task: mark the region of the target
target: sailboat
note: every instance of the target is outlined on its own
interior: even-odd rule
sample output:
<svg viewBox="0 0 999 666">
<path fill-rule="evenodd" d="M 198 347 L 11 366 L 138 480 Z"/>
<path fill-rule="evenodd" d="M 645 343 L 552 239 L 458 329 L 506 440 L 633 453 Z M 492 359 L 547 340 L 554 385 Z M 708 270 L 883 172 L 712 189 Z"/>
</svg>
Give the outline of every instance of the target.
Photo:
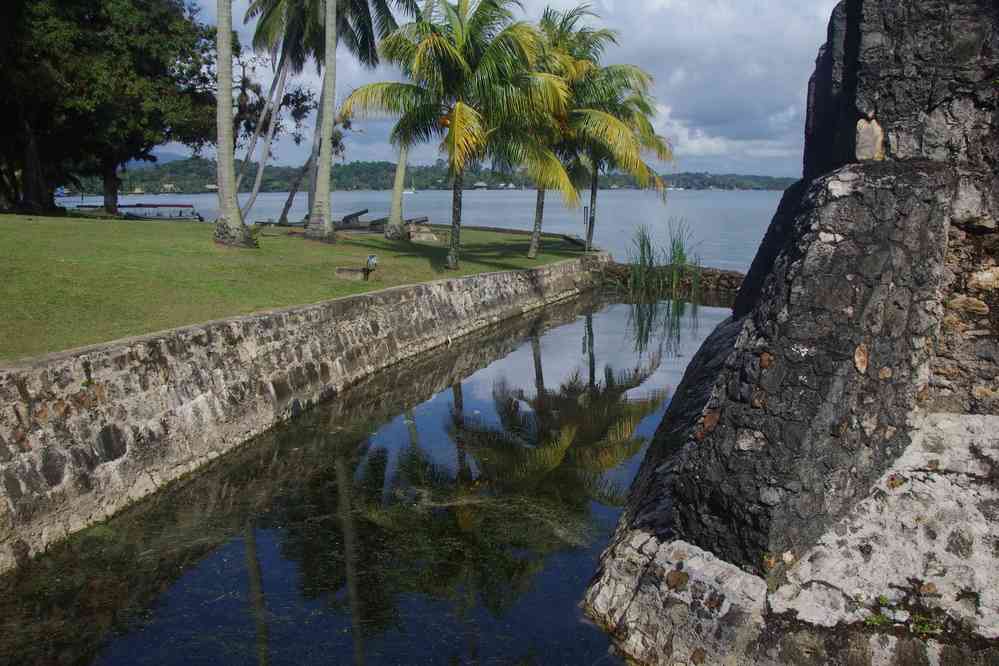
<svg viewBox="0 0 999 666">
<path fill-rule="evenodd" d="M 405 189 L 403 195 L 413 195 L 417 193 L 417 191 L 415 187 L 415 181 L 416 180 L 411 177 L 411 188 L 406 190 Z"/>
</svg>

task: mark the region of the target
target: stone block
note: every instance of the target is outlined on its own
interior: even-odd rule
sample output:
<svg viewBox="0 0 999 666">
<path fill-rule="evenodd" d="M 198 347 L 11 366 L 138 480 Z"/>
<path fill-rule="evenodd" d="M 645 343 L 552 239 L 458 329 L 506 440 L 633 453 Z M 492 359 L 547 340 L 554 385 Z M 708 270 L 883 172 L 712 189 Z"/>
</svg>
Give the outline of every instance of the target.
<svg viewBox="0 0 999 666">
<path fill-rule="evenodd" d="M 885 159 L 884 132 L 877 120 L 860 119 L 857 123 L 856 138 L 856 149 L 855 156 L 858 161 L 881 161 Z"/>
</svg>

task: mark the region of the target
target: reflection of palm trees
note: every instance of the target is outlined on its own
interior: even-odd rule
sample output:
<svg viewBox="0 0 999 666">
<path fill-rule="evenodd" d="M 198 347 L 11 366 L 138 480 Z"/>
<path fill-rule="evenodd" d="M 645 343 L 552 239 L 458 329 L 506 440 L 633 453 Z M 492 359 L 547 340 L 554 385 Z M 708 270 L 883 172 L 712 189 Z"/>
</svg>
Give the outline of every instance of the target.
<svg viewBox="0 0 999 666">
<path fill-rule="evenodd" d="M 659 408 L 666 397 L 660 392 L 635 400 L 626 395 L 645 382 L 659 365 L 655 358 L 648 366 L 619 374 L 608 368 L 601 383 L 594 379 L 587 387 L 577 374 L 564 383 L 558 391 L 542 391 L 530 399 L 501 383 L 494 388 L 494 400 L 501 424 L 500 428 L 475 424 L 467 426 L 465 438 L 482 474 L 481 481 L 503 493 L 526 493 L 534 497 L 554 500 L 575 512 L 585 512 L 590 499 L 614 506 L 623 504 L 624 490 L 605 478 L 604 474 L 637 454 L 647 441 L 634 435 L 639 423 Z"/>
<path fill-rule="evenodd" d="M 453 385 L 448 430 L 455 446 L 457 469 L 437 463 L 422 445 L 412 412 L 406 414 L 410 443 L 400 449 L 393 467 L 386 449 L 371 447 L 370 436 L 375 424 L 360 424 L 345 432 L 321 428 L 312 435 L 321 439 L 303 463 L 314 465 L 306 481 L 291 485 L 276 503 L 274 519 L 284 525 L 284 555 L 299 561 L 306 595 L 326 598 L 330 604 L 350 613 L 353 629 L 355 663 L 365 658 L 362 640 L 398 624 L 398 601 L 402 596 L 417 594 L 450 602 L 465 636 L 456 663 L 475 663 L 480 648 L 474 610 L 481 606 L 499 616 L 527 590 L 551 553 L 589 543 L 591 500 L 618 506 L 623 500 L 624 490 L 607 480 L 605 473 L 638 453 L 646 441 L 634 434 L 640 421 L 659 407 L 665 396 L 656 392 L 635 400 L 628 395 L 645 382 L 657 368 L 657 362 L 619 374 L 608 368 L 598 382 L 593 358 L 590 382 L 575 375 L 555 390 L 546 389 L 539 341 L 535 338 L 535 394 L 528 397 L 501 384 L 493 389 L 500 427 L 489 427 L 467 413 L 461 383 Z"/>
<path fill-rule="evenodd" d="M 588 385 L 591 390 L 595 389 L 596 385 L 596 370 L 595 347 L 593 320 L 593 314 L 587 314 L 585 320 L 584 351 L 588 357 L 589 381 Z"/>
<path fill-rule="evenodd" d="M 535 389 L 537 398 L 542 400 L 546 392 L 544 379 L 540 339 L 536 333 L 531 338 L 532 351 L 534 364 L 535 382 Z"/>
<path fill-rule="evenodd" d="M 382 533 L 367 520 L 367 507 L 381 504 L 389 457 L 383 449 L 371 450 L 369 438 L 375 424 L 365 422 L 353 424 L 347 429 L 326 427 L 317 421 L 306 435 L 314 441 L 306 448 L 310 455 L 302 461 L 302 467 L 310 471 L 304 480 L 290 484 L 273 503 L 267 521 L 282 525 L 282 552 L 285 557 L 299 562 L 304 597 L 324 599 L 332 606 L 348 613 L 351 620 L 354 660 L 358 664 L 364 661 L 363 638 L 381 633 L 397 623 L 396 590 L 380 568 L 368 564 L 385 546 Z"/>
<path fill-rule="evenodd" d="M 342 451 L 338 450 L 335 458 L 336 480 L 338 495 L 340 524 L 343 535 L 345 570 L 352 627 L 352 634 L 354 650 L 354 661 L 356 666 L 361 666 L 364 662 L 362 613 L 359 589 L 357 536 L 355 531 L 351 498 L 351 490 L 354 484 L 348 469 L 348 462 Z"/>
</svg>

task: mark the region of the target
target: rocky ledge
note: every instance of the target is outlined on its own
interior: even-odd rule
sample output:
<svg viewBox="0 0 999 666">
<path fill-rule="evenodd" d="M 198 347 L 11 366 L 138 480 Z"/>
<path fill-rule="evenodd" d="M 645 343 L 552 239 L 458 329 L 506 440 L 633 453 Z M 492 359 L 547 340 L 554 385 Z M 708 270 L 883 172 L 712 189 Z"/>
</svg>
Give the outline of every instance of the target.
<svg viewBox="0 0 999 666">
<path fill-rule="evenodd" d="M 632 489 L 624 516 L 583 603 L 589 616 L 612 632 L 621 651 L 642 664 L 910 664 L 999 663 L 999 179 L 999 6 L 991 0 L 845 0 L 835 9 L 809 90 L 804 180 L 788 190 L 735 301 L 733 316 L 713 333 L 690 364 Z"/>
<path fill-rule="evenodd" d="M 585 601 L 590 614 L 614 635 L 621 650 L 643 663 L 794 664 L 898 664 L 995 663 L 999 650 L 991 642 L 999 637 L 999 592 L 994 579 L 999 560 L 999 417 L 931 414 L 914 424 L 913 443 L 873 486 L 869 495 L 798 558 L 788 557 L 782 583 L 773 584 L 686 541 L 636 528 L 620 533 Z"/>
</svg>

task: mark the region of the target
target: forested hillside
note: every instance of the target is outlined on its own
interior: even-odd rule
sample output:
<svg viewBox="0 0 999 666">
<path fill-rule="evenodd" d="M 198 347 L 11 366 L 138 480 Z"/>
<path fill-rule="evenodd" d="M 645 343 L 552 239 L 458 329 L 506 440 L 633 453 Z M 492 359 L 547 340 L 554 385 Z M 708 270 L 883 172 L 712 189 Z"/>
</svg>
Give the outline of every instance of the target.
<svg viewBox="0 0 999 666">
<path fill-rule="evenodd" d="M 129 168 L 120 175 L 124 194 L 139 189 L 146 193 L 173 191 L 188 193 L 207 192 L 215 182 L 215 162 L 207 159 L 192 158 Z M 784 190 L 793 183 L 795 179 L 752 175 L 692 173 L 663 174 L 669 187 L 696 190 Z M 384 161 L 374 162 L 357 161 L 333 166 L 332 185 L 336 190 L 391 190 L 396 164 Z M 450 183 L 446 164 L 439 162 L 434 165 L 419 165 L 410 167 L 407 172 L 407 187 L 423 190 L 434 189 L 448 189 Z M 503 173 L 484 168 L 472 168 L 465 175 L 466 184 L 473 187 L 481 183 L 492 189 L 510 186 L 532 188 L 530 180 L 523 172 Z M 287 192 L 300 167 L 268 166 L 265 170 L 262 192 Z M 624 174 L 612 174 L 601 177 L 601 187 L 626 189 L 635 187 L 634 179 Z M 98 179 L 85 179 L 83 185 L 87 192 L 95 193 L 101 191 Z M 247 177 L 243 184 L 243 191 L 249 191 L 253 181 Z M 303 182 L 303 190 L 309 186 L 307 177 Z"/>
</svg>

